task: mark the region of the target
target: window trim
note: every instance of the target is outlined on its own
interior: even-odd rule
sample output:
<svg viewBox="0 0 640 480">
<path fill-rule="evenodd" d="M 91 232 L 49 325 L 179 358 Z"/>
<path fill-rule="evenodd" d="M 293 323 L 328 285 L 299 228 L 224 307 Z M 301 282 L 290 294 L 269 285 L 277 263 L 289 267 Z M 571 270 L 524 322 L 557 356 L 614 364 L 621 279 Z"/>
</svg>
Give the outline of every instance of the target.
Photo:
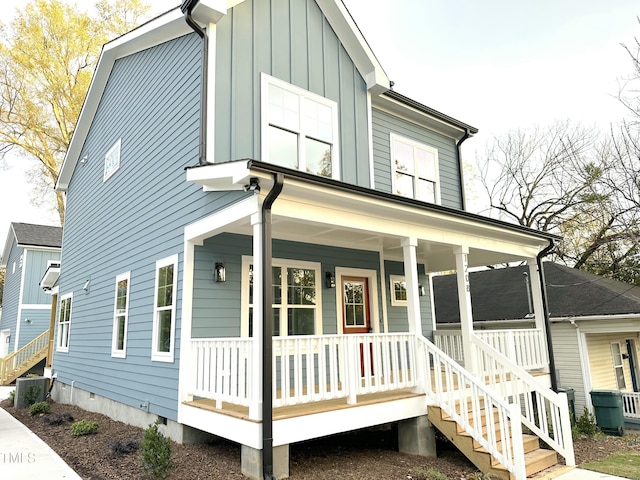
<svg viewBox="0 0 640 480">
<path fill-rule="evenodd" d="M 118 171 L 120 166 L 121 152 L 121 139 L 118 139 L 113 146 L 109 149 L 105 155 L 103 174 L 103 183 L 105 182 Z M 117 161 L 112 166 L 108 160 L 109 157 L 117 150 Z M 111 166 L 111 171 L 106 169 Z"/>
<path fill-rule="evenodd" d="M 314 270 L 316 274 L 316 303 L 315 305 L 314 335 L 321 335 L 323 330 L 322 315 L 322 294 L 321 263 L 288 259 L 273 258 L 272 263 L 272 267 L 279 267 L 283 269 L 294 268 L 301 268 Z M 249 268 L 253 263 L 253 256 L 242 255 L 242 262 L 241 301 L 242 306 L 241 313 L 241 337 L 249 338 L 249 309 L 253 304 L 249 304 Z M 288 336 L 288 319 L 287 315 L 280 315 L 280 337 L 284 337 Z M 283 288 L 283 298 L 288 298 L 288 292 L 286 288 Z M 290 304 L 288 302 L 284 304 L 279 304 L 281 308 L 288 308 Z M 284 272 L 281 278 L 286 279 Z"/>
<path fill-rule="evenodd" d="M 331 151 L 332 159 L 331 163 L 332 173 L 331 178 L 335 180 L 341 180 L 340 169 L 340 136 L 338 106 L 337 102 L 294 85 L 262 72 L 261 79 L 261 159 L 266 162 L 271 161 L 268 157 L 269 147 L 269 139 L 268 130 L 271 125 L 268 118 L 269 104 L 269 97 L 268 93 L 270 85 L 274 85 L 297 95 L 301 98 L 306 98 L 331 108 L 332 136 Z M 303 166 L 298 170 L 303 171 L 306 164 L 306 159 L 304 156 L 303 142 L 298 142 L 298 162 Z M 300 137 L 307 137 L 300 121 L 300 131 L 291 133 L 295 133 Z M 316 139 L 311 136 L 307 138 Z M 302 112 L 301 107 L 298 111 Z M 278 127 L 288 131 L 282 127 Z"/>
<path fill-rule="evenodd" d="M 435 179 L 426 179 L 434 182 L 434 204 L 441 205 L 441 186 L 438 149 L 423 143 L 398 134 L 394 132 L 390 132 L 390 165 L 391 173 L 392 193 L 399 196 L 396 192 L 396 171 L 394 159 L 394 145 L 395 141 L 401 142 L 414 148 L 418 148 L 434 154 Z M 413 199 L 424 201 L 415 198 L 416 186 L 415 182 L 418 177 L 414 174 L 414 194 Z"/>
<path fill-rule="evenodd" d="M 155 268 L 155 279 L 153 313 L 152 348 L 151 360 L 170 363 L 174 361 L 175 343 L 176 315 L 177 291 L 178 263 L 178 255 L 176 254 L 169 257 L 156 261 Z M 174 269 L 172 292 L 171 318 L 170 347 L 168 352 L 161 352 L 157 350 L 157 344 L 159 332 L 159 320 L 158 315 L 161 310 L 157 307 L 158 299 L 159 276 L 158 273 L 161 268 L 165 267 L 173 265 Z"/>
<path fill-rule="evenodd" d="M 58 320 L 56 323 L 57 332 L 56 345 L 56 352 L 68 352 L 70 343 L 70 335 L 71 321 L 73 313 L 73 292 L 60 296 L 60 306 L 58 314 Z M 65 322 L 60 321 L 63 314 L 64 310 L 62 306 L 65 300 L 70 301 L 69 315 Z M 62 346 L 62 327 L 65 323 L 67 325 L 66 334 L 66 340 Z"/>
<path fill-rule="evenodd" d="M 390 274 L 389 278 L 391 305 L 394 306 L 407 306 L 407 299 L 403 300 L 396 298 L 394 284 L 396 282 L 405 282 L 405 292 L 406 290 L 406 279 L 405 275 L 396 275 Z"/>
<path fill-rule="evenodd" d="M 126 358 L 128 326 L 130 295 L 130 271 L 129 271 L 116 276 L 115 282 L 113 326 L 111 356 L 115 358 Z M 127 280 L 126 293 L 126 303 L 124 311 L 124 321 L 123 344 L 123 349 L 117 349 L 118 330 L 118 311 L 117 307 L 118 295 L 118 285 L 123 280 Z"/>
<path fill-rule="evenodd" d="M 621 344 L 618 340 L 610 343 L 612 358 L 612 362 L 614 374 L 614 380 L 616 384 L 618 390 L 626 390 L 626 377 L 625 373 L 623 352 Z M 620 363 L 616 365 L 616 355 L 613 349 L 614 345 L 617 345 L 618 349 L 618 354 L 620 358 Z M 620 369 L 622 373 L 622 380 L 624 384 L 621 388 L 618 378 L 617 369 Z"/>
</svg>

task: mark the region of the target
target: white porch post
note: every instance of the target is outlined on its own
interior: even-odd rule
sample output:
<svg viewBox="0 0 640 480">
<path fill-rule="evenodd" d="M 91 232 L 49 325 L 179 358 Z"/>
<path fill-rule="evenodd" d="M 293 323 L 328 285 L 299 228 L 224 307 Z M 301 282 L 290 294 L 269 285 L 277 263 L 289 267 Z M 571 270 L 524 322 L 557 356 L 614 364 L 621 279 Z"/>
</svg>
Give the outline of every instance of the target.
<svg viewBox="0 0 640 480">
<path fill-rule="evenodd" d="M 252 333 L 253 337 L 253 351 L 251 369 L 251 375 L 249 413 L 250 420 L 262 420 L 262 392 L 263 388 L 262 367 L 263 356 L 262 341 L 262 332 L 263 328 L 262 321 L 257 321 L 257 319 L 262 319 L 262 312 L 264 307 L 262 281 L 262 250 L 261 245 L 263 233 L 261 217 L 260 213 L 252 214 L 251 221 L 253 229 L 253 329 Z"/>
<path fill-rule="evenodd" d="M 421 335 L 423 334 L 422 329 L 418 289 L 417 254 L 416 255 L 417 243 L 417 238 L 406 238 L 402 240 L 404 267 L 406 286 L 409 332 Z"/>
<path fill-rule="evenodd" d="M 542 338 L 542 345 L 539 346 L 546 352 L 549 352 L 549 346 L 547 341 L 546 328 L 542 293 L 540 277 L 540 273 L 538 269 L 537 260 L 534 258 L 528 260 L 529 275 L 533 307 L 533 312 L 535 316 L 535 328 L 543 333 Z M 547 364 L 546 371 L 549 371 L 549 366 Z M 544 352 L 540 352 L 541 355 Z"/>
<path fill-rule="evenodd" d="M 469 250 L 467 246 L 461 246 L 454 249 L 458 295 L 458 299 L 460 315 L 462 343 L 466 369 L 473 373 L 477 373 L 479 369 L 477 367 L 471 343 L 471 337 L 473 333 L 473 320 L 468 267 L 468 258 Z"/>
</svg>

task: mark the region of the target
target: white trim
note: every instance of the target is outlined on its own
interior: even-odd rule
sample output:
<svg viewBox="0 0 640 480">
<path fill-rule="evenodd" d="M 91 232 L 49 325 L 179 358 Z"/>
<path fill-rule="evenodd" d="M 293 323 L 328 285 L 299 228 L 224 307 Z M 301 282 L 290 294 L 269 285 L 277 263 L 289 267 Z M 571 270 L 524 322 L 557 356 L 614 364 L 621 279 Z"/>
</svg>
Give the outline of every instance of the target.
<svg viewBox="0 0 640 480">
<path fill-rule="evenodd" d="M 367 106 L 367 129 L 368 143 L 369 153 L 368 151 L 370 174 L 370 188 L 375 190 L 375 160 L 373 152 L 373 127 L 372 108 L 372 104 L 371 93 L 367 90 L 367 96 L 366 100 Z"/>
<path fill-rule="evenodd" d="M 391 300 L 391 306 L 398 306 L 407 307 L 407 300 L 399 300 L 396 298 L 394 284 L 396 282 L 404 282 L 405 286 L 405 293 L 406 291 L 406 280 L 405 275 L 389 275 L 389 289 Z"/>
<path fill-rule="evenodd" d="M 261 159 L 265 162 L 270 162 L 269 155 L 269 137 L 268 130 L 271 125 L 268 118 L 269 106 L 269 86 L 272 85 L 295 94 L 299 99 L 299 122 L 297 131 L 287 130 L 298 135 L 298 148 L 297 157 L 299 165 L 298 169 L 305 172 L 306 162 L 304 150 L 304 142 L 299 140 L 306 138 L 311 138 L 315 140 L 315 137 L 307 135 L 303 124 L 304 112 L 304 98 L 322 105 L 331 109 L 331 164 L 331 178 L 339 181 L 341 168 L 340 159 L 340 137 L 338 104 L 334 101 L 262 72 L 261 79 L 260 123 L 261 135 Z M 285 128 L 283 125 L 274 125 L 278 128 Z"/>
<path fill-rule="evenodd" d="M 279 267 L 283 269 L 293 269 L 300 268 L 312 270 L 316 271 L 316 282 L 315 286 L 316 300 L 315 306 L 307 309 L 315 311 L 314 320 L 314 331 L 313 335 L 323 335 L 322 310 L 322 290 L 323 286 L 322 269 L 321 263 L 290 259 L 272 258 L 272 267 Z M 248 278 L 249 268 L 253 263 L 253 257 L 248 255 L 242 255 L 241 306 L 241 337 L 248 337 L 249 333 L 249 290 L 249 283 Z M 287 315 L 281 315 L 279 327 L 280 337 L 288 336 L 288 320 Z M 282 296 L 283 300 L 288 299 L 288 294 L 286 286 L 286 276 L 284 271 L 281 279 L 285 282 L 285 286 L 282 290 Z M 295 307 L 297 304 L 291 304 L 287 302 L 283 304 L 277 304 L 273 303 L 272 306 L 279 305 L 284 308 Z M 256 295 L 254 291 L 254 299 Z"/>
<path fill-rule="evenodd" d="M 186 227 L 183 251 L 183 274 L 182 281 L 181 332 L 179 372 L 178 381 L 178 414 L 177 421 L 180 423 L 185 423 L 182 414 L 182 402 L 194 399 L 190 394 L 190 388 L 194 383 L 195 370 L 192 368 L 193 362 L 193 355 L 190 346 L 192 327 L 193 298 L 195 242 L 186 239 Z"/>
<path fill-rule="evenodd" d="M 627 390 L 626 377 L 626 370 L 625 372 L 623 353 L 621 343 L 618 341 L 611 341 L 610 344 L 610 349 L 612 356 L 612 362 L 614 377 L 618 390 Z M 620 386 L 618 380 L 619 380 L 616 369 L 621 368 L 622 373 L 623 387 Z M 617 345 L 618 353 L 620 360 L 619 364 L 616 364 L 615 354 L 613 350 L 613 345 Z"/>
<path fill-rule="evenodd" d="M 111 356 L 115 358 L 126 358 L 127 341 L 130 298 L 130 271 L 116 276 L 114 292 L 114 306 L 112 339 Z M 125 279 L 127 283 L 126 290 L 126 303 L 124 311 L 123 344 L 123 349 L 117 349 L 118 332 L 118 311 L 117 307 L 118 295 L 118 284 Z"/>
<path fill-rule="evenodd" d="M 441 183 L 439 165 L 439 154 L 436 148 L 390 131 L 389 137 L 390 157 L 390 163 L 392 187 L 392 193 L 396 194 L 396 169 L 394 163 L 394 142 L 400 142 L 415 149 L 419 149 L 431 153 L 434 157 L 434 177 L 423 178 L 434 183 L 434 204 L 441 204 L 441 190 L 440 185 Z M 414 180 L 413 197 L 416 200 L 417 190 L 417 184 L 416 180 L 424 177 L 419 177 L 416 166 L 413 176 Z M 429 200 L 421 200 L 426 202 Z"/>
<path fill-rule="evenodd" d="M 19 343 L 20 333 L 22 320 L 23 301 L 25 285 L 26 275 L 26 268 L 21 267 L 20 274 L 21 274 L 20 285 L 17 314 L 16 323 L 16 327 L 14 343 L 14 352 L 17 352 Z M 20 257 L 20 258 L 24 258 L 22 264 L 26 265 L 27 260 L 28 256 L 28 249 L 24 249 Z M 15 274 L 15 261 L 14 263 L 14 272 Z"/>
<path fill-rule="evenodd" d="M 9 346 L 11 335 L 11 329 L 4 329 L 0 331 L 0 358 L 2 358 L 7 355 L 8 355 L 9 351 Z"/>
<path fill-rule="evenodd" d="M 578 348 L 581 366 L 581 370 L 583 379 L 583 383 L 585 403 L 589 411 L 593 412 L 593 405 L 592 405 L 590 393 L 592 389 L 592 383 L 589 360 L 588 357 L 588 346 L 585 333 L 579 328 L 576 328 L 576 332 L 578 343 Z M 576 416 L 580 416 L 581 412 L 576 412 Z"/>
<path fill-rule="evenodd" d="M 47 304 L 25 304 L 21 305 L 21 310 L 25 310 L 29 309 L 34 310 L 48 310 L 52 307 L 51 306 Z"/>
<path fill-rule="evenodd" d="M 71 292 L 61 296 L 59 300 L 60 306 L 58 309 L 58 314 L 56 324 L 57 333 L 56 340 L 56 352 L 68 352 L 70 344 L 70 335 L 71 323 L 73 315 L 73 292 Z M 63 311 L 62 303 L 69 298 L 70 304 L 69 315 L 65 323 L 67 325 L 66 334 L 66 345 L 61 345 L 62 341 L 62 324 L 60 321 L 60 317 Z"/>
<path fill-rule="evenodd" d="M 103 179 L 103 183 L 105 182 L 118 171 L 120 167 L 121 153 L 121 138 L 119 138 L 107 152 L 104 158 Z M 117 152 L 117 161 L 112 161 L 111 156 Z"/>
<path fill-rule="evenodd" d="M 156 261 L 155 270 L 155 279 L 153 317 L 152 345 L 151 350 L 152 351 L 151 360 L 170 363 L 174 361 L 175 343 L 176 315 L 177 289 L 178 267 L 178 254 Z M 157 306 L 158 300 L 158 292 L 159 280 L 158 271 L 165 267 L 173 265 L 172 305 L 168 310 L 171 312 L 171 320 L 170 343 L 168 352 L 161 352 L 157 350 L 157 345 L 159 333 L 159 329 L 158 314 L 160 311 Z"/>
<path fill-rule="evenodd" d="M 342 284 L 342 277 L 354 276 L 355 277 L 368 277 L 370 290 L 369 295 L 369 304 L 372 333 L 380 333 L 379 295 L 378 292 L 378 273 L 376 270 L 341 267 L 335 267 L 336 287 L 336 314 L 337 330 L 338 334 L 344 334 L 342 306 L 342 289 L 337 286 Z"/>
<path fill-rule="evenodd" d="M 389 333 L 388 317 L 387 296 L 387 291 L 383 281 L 382 283 L 381 294 L 382 313 L 383 321 L 382 327 L 383 329 L 383 333 Z M 384 255 L 382 250 L 379 250 L 380 276 L 381 280 L 382 279 L 386 278 L 386 272 Z"/>
</svg>

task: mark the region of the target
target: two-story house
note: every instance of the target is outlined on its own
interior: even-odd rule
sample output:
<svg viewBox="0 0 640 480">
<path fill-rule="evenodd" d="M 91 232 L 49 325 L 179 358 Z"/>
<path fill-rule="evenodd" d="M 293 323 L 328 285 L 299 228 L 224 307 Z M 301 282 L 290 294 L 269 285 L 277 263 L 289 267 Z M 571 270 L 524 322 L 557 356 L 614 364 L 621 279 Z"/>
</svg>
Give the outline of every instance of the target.
<svg viewBox="0 0 640 480">
<path fill-rule="evenodd" d="M 59 268 L 62 239 L 62 228 L 58 227 L 13 222 L 10 226 L 0 263 L 0 268 L 5 268 L 5 282 L 3 294 L 3 312 L 0 322 L 0 385 L 9 383 L 46 357 L 49 340 L 52 300 L 51 296 L 45 293 L 40 285 L 43 275 L 47 269 Z"/>
<path fill-rule="evenodd" d="M 187 441 L 204 431 L 242 444 L 242 472 L 253 478 L 287 477 L 289 445 L 303 440 L 398 421 L 401 450 L 434 456 L 433 424 L 448 434 L 484 470 L 518 478 L 556 462 L 556 451 L 539 454 L 537 437 L 522 436 L 523 424 L 573 464 L 573 454 L 565 400 L 549 388 L 548 364 L 537 365 L 543 375 L 536 380 L 507 357 L 483 344 L 474 334 L 468 290 L 460 287 L 465 349 L 480 360 L 466 370 L 430 343 L 434 326 L 430 273 L 455 269 L 461 286 L 468 285 L 467 268 L 525 259 L 537 278 L 539 260 L 555 237 L 465 212 L 460 144 L 478 130 L 396 92 L 341 0 L 192 0 L 105 45 L 56 186 L 68 197 L 56 337 L 54 397 L 145 426 L 158 418 L 172 437 Z M 536 335 L 544 351 L 544 299 L 535 289 Z"/>
</svg>

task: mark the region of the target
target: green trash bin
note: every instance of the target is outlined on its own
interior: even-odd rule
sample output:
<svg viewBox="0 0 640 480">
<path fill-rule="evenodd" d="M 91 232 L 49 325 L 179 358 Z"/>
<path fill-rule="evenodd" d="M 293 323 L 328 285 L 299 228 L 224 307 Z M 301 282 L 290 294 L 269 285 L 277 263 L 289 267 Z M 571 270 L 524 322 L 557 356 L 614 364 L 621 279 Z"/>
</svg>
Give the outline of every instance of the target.
<svg viewBox="0 0 640 480">
<path fill-rule="evenodd" d="M 599 391 L 591 391 L 591 397 L 597 424 L 605 434 L 623 436 L 624 432 L 624 416 L 622 394 L 620 391 L 603 390 Z"/>
<path fill-rule="evenodd" d="M 566 393 L 570 418 L 571 427 L 575 427 L 576 423 L 575 399 L 575 390 L 571 388 L 567 388 L 559 387 L 558 392 Z"/>
</svg>

